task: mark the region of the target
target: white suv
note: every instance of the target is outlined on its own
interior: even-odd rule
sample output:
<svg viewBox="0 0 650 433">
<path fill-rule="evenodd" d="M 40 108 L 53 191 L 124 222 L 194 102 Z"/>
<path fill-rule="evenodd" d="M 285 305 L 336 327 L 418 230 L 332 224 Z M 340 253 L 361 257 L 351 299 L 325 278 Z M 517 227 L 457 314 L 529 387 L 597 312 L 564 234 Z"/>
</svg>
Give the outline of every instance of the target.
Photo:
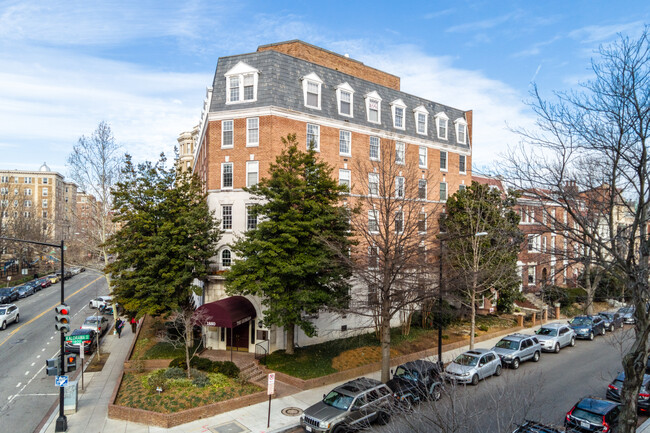
<svg viewBox="0 0 650 433">
<path fill-rule="evenodd" d="M 19 323 L 19 308 L 14 304 L 0 304 L 0 329 L 5 330 L 8 324 L 12 322 Z"/>
<path fill-rule="evenodd" d="M 94 299 L 93 299 L 89 302 L 89 306 L 91 309 L 94 308 L 101 309 L 102 307 L 106 308 L 110 305 L 112 301 L 112 297 L 107 295 L 105 296 L 100 296 Z"/>
</svg>

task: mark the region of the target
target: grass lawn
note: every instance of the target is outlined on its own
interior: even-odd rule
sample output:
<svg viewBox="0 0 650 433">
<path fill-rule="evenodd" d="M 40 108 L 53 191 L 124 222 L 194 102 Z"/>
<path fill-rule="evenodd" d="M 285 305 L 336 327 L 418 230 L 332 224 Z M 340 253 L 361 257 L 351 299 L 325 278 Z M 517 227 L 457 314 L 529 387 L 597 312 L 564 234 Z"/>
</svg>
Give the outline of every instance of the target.
<svg viewBox="0 0 650 433">
<path fill-rule="evenodd" d="M 233 379 L 223 378 L 218 386 L 213 384 L 200 388 L 193 385 L 186 380 L 171 381 L 169 387 L 159 394 L 155 391 L 151 392 L 143 386 L 142 379 L 147 373 L 124 373 L 123 380 L 115 404 L 128 407 L 148 410 L 161 413 L 171 413 L 202 406 L 254 393 L 263 389 L 253 384 L 240 384 Z"/>
</svg>

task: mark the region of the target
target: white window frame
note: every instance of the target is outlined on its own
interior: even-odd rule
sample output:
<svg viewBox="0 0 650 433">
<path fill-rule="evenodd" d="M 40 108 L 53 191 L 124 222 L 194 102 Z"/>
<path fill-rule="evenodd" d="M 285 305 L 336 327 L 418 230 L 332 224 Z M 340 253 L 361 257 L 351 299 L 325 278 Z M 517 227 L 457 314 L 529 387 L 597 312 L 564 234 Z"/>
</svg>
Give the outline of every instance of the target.
<svg viewBox="0 0 650 433">
<path fill-rule="evenodd" d="M 381 139 L 377 136 L 370 136 L 369 139 L 369 159 L 372 161 L 380 161 L 381 157 Z M 377 144 L 377 153 L 376 157 L 373 157 L 372 153 L 373 145 L 373 140 L 376 140 Z"/>
<path fill-rule="evenodd" d="M 375 196 L 373 197 L 379 196 L 379 174 L 377 173 L 369 173 L 368 176 L 368 192 L 369 196 Z M 374 183 L 376 186 L 375 190 L 373 193 L 373 188 L 371 187 Z"/>
<path fill-rule="evenodd" d="M 48 187 L 44 187 L 43 189 L 42 187 L 42 195 L 43 197 L 47 197 L 49 195 L 49 191 Z"/>
<path fill-rule="evenodd" d="M 224 190 L 232 190 L 234 187 L 234 163 L 232 162 L 223 162 L 225 163 L 221 163 L 221 189 Z M 224 186 L 224 177 L 225 173 L 224 168 L 228 166 L 230 166 L 232 179 L 231 180 L 231 185 L 229 186 Z"/>
<path fill-rule="evenodd" d="M 535 285 L 536 283 L 536 266 L 532 265 L 528 265 L 527 276 L 527 285 Z M 531 280 L 531 276 L 532 278 L 532 283 Z M 532 273 L 531 271 L 532 268 Z"/>
<path fill-rule="evenodd" d="M 246 147 L 255 147 L 259 146 L 259 138 L 260 134 L 259 127 L 259 117 L 255 117 L 251 118 L 246 118 Z M 256 134 L 251 134 L 251 131 L 256 131 L 257 138 L 254 142 L 252 136 Z M 250 125 L 253 123 L 253 126 Z"/>
<path fill-rule="evenodd" d="M 448 123 L 449 118 L 447 116 L 444 112 L 440 112 L 434 116 L 436 120 L 436 135 L 438 139 L 443 140 L 448 140 L 448 133 L 449 121 Z M 441 134 L 441 128 L 444 124 L 444 134 Z"/>
<path fill-rule="evenodd" d="M 241 61 L 224 74 L 226 81 L 226 105 L 234 104 L 249 103 L 257 101 L 259 70 L 256 69 Z M 253 99 L 244 100 L 244 85 L 245 77 L 251 75 L 253 76 Z M 238 78 L 238 100 L 231 100 L 231 78 L 236 78 Z"/>
<path fill-rule="evenodd" d="M 221 207 L 221 226 L 222 230 L 227 231 L 232 231 L 233 229 L 233 224 L 234 220 L 233 215 L 233 205 L 231 204 L 222 204 Z M 226 209 L 229 209 L 229 226 L 227 229 L 225 225 L 226 218 Z"/>
<path fill-rule="evenodd" d="M 250 205 L 246 205 L 246 231 L 253 230 L 254 228 L 249 227 L 249 222 L 251 219 L 251 207 L 252 205 L 248 204 Z M 255 228 L 257 228 L 258 221 L 258 217 L 256 214 L 255 219 Z"/>
<path fill-rule="evenodd" d="M 419 146 L 419 152 L 418 157 L 419 167 L 424 169 L 428 168 L 428 151 L 427 147 L 423 146 Z"/>
<path fill-rule="evenodd" d="M 390 103 L 391 108 L 393 123 L 393 127 L 396 129 L 405 130 L 406 118 L 406 105 L 400 98 Z M 396 123 L 396 112 L 397 108 L 402 109 L 402 125 L 398 126 Z"/>
<path fill-rule="evenodd" d="M 309 135 L 310 137 L 310 127 L 316 130 L 316 140 L 314 140 L 314 145 L 313 150 L 317 152 L 320 152 L 320 125 L 312 124 L 308 123 L 306 128 L 307 134 L 306 136 L 307 146 L 308 151 L 310 148 Z"/>
<path fill-rule="evenodd" d="M 418 179 L 418 198 L 422 200 L 426 200 L 428 196 L 428 181 L 425 179 Z M 422 189 L 421 187 L 424 183 L 424 196 L 423 198 L 421 193 Z"/>
<path fill-rule="evenodd" d="M 30 188 L 26 188 L 24 191 L 24 195 L 27 196 L 31 196 L 32 194 L 32 189 Z"/>
<path fill-rule="evenodd" d="M 456 139 L 457 143 L 462 144 L 467 144 L 468 140 L 467 134 L 468 132 L 466 119 L 460 118 L 454 121 L 456 130 Z M 464 139 L 460 141 L 460 131 L 464 131 Z"/>
<path fill-rule="evenodd" d="M 339 169 L 339 185 L 347 185 L 349 192 L 351 189 L 351 170 L 345 169 Z"/>
<path fill-rule="evenodd" d="M 378 234 L 379 232 L 378 210 L 372 209 L 368 211 L 368 233 L 373 234 Z M 374 230 L 372 230 L 371 221 L 374 221 Z"/>
<path fill-rule="evenodd" d="M 47 208 L 48 206 L 48 199 L 42 199 L 42 206 L 43 208 Z"/>
<path fill-rule="evenodd" d="M 428 222 L 428 216 L 427 214 L 424 210 L 418 213 L 418 233 L 421 234 L 426 234 L 428 227 L 427 228 Z M 422 222 L 424 223 L 424 227 L 420 227 Z"/>
<path fill-rule="evenodd" d="M 365 102 L 367 117 L 367 121 L 371 123 L 377 124 L 381 124 L 381 105 L 382 99 L 376 91 L 372 91 L 365 95 Z M 377 105 L 377 120 L 371 120 L 370 115 L 370 107 L 371 101 L 376 101 Z"/>
<path fill-rule="evenodd" d="M 397 198 L 401 198 L 401 199 L 405 198 L 405 187 L 406 189 L 405 181 L 405 177 L 401 176 L 396 176 L 395 179 L 395 197 Z"/>
<path fill-rule="evenodd" d="M 396 164 L 405 165 L 406 151 L 406 143 L 401 141 L 396 141 L 395 144 L 395 162 Z"/>
<path fill-rule="evenodd" d="M 321 110 L 322 90 L 322 86 L 323 82 L 318 75 L 317 76 L 314 72 L 302 77 L 303 94 L 304 100 L 304 106 L 308 108 L 316 109 Z M 310 83 L 316 85 L 318 89 L 317 104 L 316 106 L 310 105 L 308 103 L 308 91 Z"/>
<path fill-rule="evenodd" d="M 403 234 L 404 232 L 404 214 L 403 210 L 400 210 L 395 212 L 395 233 L 398 234 Z M 399 231 L 398 228 L 398 220 L 400 222 Z"/>
<path fill-rule="evenodd" d="M 466 174 L 467 172 L 467 160 L 466 155 L 459 155 L 459 173 L 462 174 Z M 460 162 L 463 161 L 464 170 L 460 170 L 461 166 Z"/>
<path fill-rule="evenodd" d="M 449 155 L 447 151 L 440 150 L 440 170 L 446 172 L 448 171 L 449 161 Z M 445 157 L 444 159 L 445 163 L 444 168 L 442 164 L 443 158 L 443 153 Z"/>
<path fill-rule="evenodd" d="M 416 133 L 420 135 L 427 135 L 428 129 L 428 115 L 429 113 L 423 105 L 420 105 L 413 110 L 414 115 L 415 127 Z M 419 115 L 424 115 L 424 130 L 420 132 L 419 125 L 419 118 L 418 120 Z"/>
<path fill-rule="evenodd" d="M 234 148 L 234 120 L 232 119 L 228 119 L 226 120 L 222 120 L 221 125 L 221 148 L 223 149 L 227 149 Z M 225 125 L 229 123 L 232 125 L 230 130 L 228 131 L 232 133 L 232 140 L 230 145 L 224 145 L 224 133 L 226 132 Z"/>
<path fill-rule="evenodd" d="M 246 186 L 249 187 L 256 185 L 259 181 L 259 161 L 246 161 Z M 253 173 L 255 173 L 256 177 L 254 185 L 249 182 L 249 175 Z"/>
<path fill-rule="evenodd" d="M 443 184 L 445 187 L 445 197 L 443 198 L 441 193 L 440 196 L 440 201 L 442 202 L 446 202 L 448 199 L 449 194 L 448 187 L 448 183 L 446 182 L 440 182 L 439 189 L 440 193 L 442 189 L 443 188 L 441 188 Z"/>
<path fill-rule="evenodd" d="M 351 156 L 351 131 L 343 130 L 339 130 L 339 155 L 344 156 Z M 342 151 L 341 146 L 342 140 L 344 135 L 347 135 L 347 142 L 348 146 L 347 152 Z"/>
<path fill-rule="evenodd" d="M 350 85 L 346 82 L 339 85 L 336 88 L 337 106 L 338 114 L 342 116 L 353 118 L 354 116 L 354 91 Z M 350 113 L 348 114 L 341 112 L 341 106 L 342 98 L 341 100 L 342 92 L 346 92 L 350 94 Z"/>
<path fill-rule="evenodd" d="M 220 259 L 219 263 L 221 269 L 230 269 L 232 265 L 232 252 L 229 248 L 224 248 L 220 253 Z M 228 253 L 229 256 L 228 259 L 230 261 L 230 265 L 224 265 L 224 253 Z"/>
</svg>

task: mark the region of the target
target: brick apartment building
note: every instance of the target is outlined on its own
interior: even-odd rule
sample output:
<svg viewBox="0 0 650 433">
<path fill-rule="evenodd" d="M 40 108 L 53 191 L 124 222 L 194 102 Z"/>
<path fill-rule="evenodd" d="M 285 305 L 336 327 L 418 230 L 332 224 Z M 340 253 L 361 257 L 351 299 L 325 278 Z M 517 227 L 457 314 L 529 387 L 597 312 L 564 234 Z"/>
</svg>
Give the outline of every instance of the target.
<svg viewBox="0 0 650 433">
<path fill-rule="evenodd" d="M 194 173 L 203 181 L 209 194 L 208 202 L 220 220 L 224 231 L 214 271 L 207 281 L 202 301 L 213 308 L 215 318 L 207 330 L 207 346 L 217 349 L 254 350 L 256 343 L 264 343 L 269 351 L 285 348 L 285 337 L 282 328 L 264 328 L 260 321 L 263 314 L 260 300 L 253 297 L 227 297 L 221 272 L 228 269 L 234 258 L 229 246 L 238 234 L 255 227 L 258 221 L 246 212 L 251 198 L 242 188 L 257 183 L 284 147 L 280 139 L 294 132 L 300 144 L 312 143 L 319 156 L 334 168 L 333 174 L 350 187 L 352 195 L 372 194 L 373 173 L 356 173 L 353 168 L 355 161 L 379 158 L 380 150 L 390 148 L 404 167 L 415 166 L 429 182 L 419 182 L 423 206 L 443 205 L 448 196 L 471 181 L 472 113 L 440 104 L 400 91 L 400 78 L 347 57 L 300 41 L 293 41 L 261 46 L 255 52 L 219 58 L 213 84 L 208 88 L 199 128 L 179 136 L 184 165 L 191 161 Z M 317 338 L 308 338 L 301 332 L 296 333 L 296 344 L 307 345 L 350 335 L 356 329 L 369 329 L 368 318 L 323 312 L 314 320 L 319 333 Z"/>
</svg>

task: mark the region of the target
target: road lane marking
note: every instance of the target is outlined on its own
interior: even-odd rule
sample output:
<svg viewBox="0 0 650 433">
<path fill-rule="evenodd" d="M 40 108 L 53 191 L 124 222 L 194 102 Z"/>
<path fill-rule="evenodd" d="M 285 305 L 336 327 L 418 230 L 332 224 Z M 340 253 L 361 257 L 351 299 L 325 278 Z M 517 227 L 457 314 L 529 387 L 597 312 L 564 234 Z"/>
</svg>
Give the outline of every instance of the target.
<svg viewBox="0 0 650 433">
<path fill-rule="evenodd" d="M 34 366 L 35 364 L 35 362 L 33 362 L 32 361 L 31 366 Z"/>
<path fill-rule="evenodd" d="M 56 303 L 38 315 L 29 320 L 30 321 L 25 322 L 15 329 L 0 343 L 0 347 L 6 343 L 13 335 L 25 326 L 30 324 L 44 315 L 53 310 L 57 306 L 61 303 Z M 98 277 L 94 280 L 90 282 L 76 291 L 66 297 L 64 300 L 65 302 L 88 287 L 103 278 L 105 277 L 103 275 Z"/>
<path fill-rule="evenodd" d="M 23 383 L 19 382 L 16 387 L 17 387 L 17 388 L 21 386 L 22 384 Z"/>
<path fill-rule="evenodd" d="M 27 371 L 26 370 L 25 375 L 28 375 L 29 373 L 29 371 Z"/>
</svg>

